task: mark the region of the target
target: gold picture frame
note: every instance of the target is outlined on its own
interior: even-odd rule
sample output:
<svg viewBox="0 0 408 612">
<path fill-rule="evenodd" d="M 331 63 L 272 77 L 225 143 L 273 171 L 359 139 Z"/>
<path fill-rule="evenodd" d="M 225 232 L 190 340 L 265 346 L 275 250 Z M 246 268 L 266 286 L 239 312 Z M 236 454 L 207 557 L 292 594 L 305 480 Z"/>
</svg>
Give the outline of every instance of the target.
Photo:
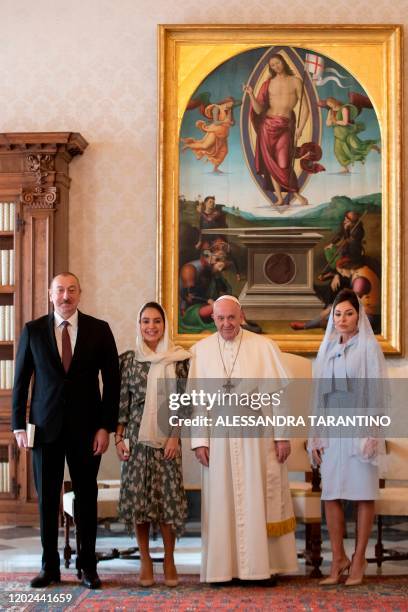
<svg viewBox="0 0 408 612">
<path fill-rule="evenodd" d="M 159 52 L 159 72 L 158 76 L 159 98 L 157 279 L 157 297 L 166 309 L 174 341 L 187 347 L 203 337 L 204 333 L 181 333 L 179 327 L 180 294 L 179 289 L 180 266 L 179 257 L 179 210 L 180 130 L 184 114 L 191 97 L 204 79 L 221 65 L 238 54 L 254 49 L 281 46 L 305 49 L 329 58 L 343 66 L 362 83 L 373 102 L 381 133 L 381 243 L 379 247 L 381 255 L 381 327 L 377 337 L 385 353 L 397 355 L 403 353 L 402 312 L 402 239 L 401 234 L 402 182 L 402 27 L 397 25 L 162 25 L 158 26 Z M 304 354 L 316 352 L 322 338 L 316 330 L 296 332 L 289 330 L 270 334 L 282 350 Z"/>
</svg>

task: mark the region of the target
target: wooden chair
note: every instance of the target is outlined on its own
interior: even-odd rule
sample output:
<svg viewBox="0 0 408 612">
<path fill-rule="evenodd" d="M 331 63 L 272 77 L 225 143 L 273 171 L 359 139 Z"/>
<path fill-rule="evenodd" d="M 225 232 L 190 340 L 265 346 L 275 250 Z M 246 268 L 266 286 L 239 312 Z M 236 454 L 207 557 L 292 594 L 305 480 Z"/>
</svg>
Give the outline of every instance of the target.
<svg viewBox="0 0 408 612">
<path fill-rule="evenodd" d="M 298 556 L 305 559 L 306 564 L 313 566 L 311 577 L 321 577 L 320 566 L 322 562 L 321 549 L 322 542 L 321 533 L 321 524 L 322 520 L 321 503 L 320 475 L 318 470 L 311 467 L 309 457 L 306 448 L 307 440 L 300 438 L 295 438 L 291 441 L 291 454 L 288 459 L 289 483 L 295 517 L 297 521 L 305 525 L 305 549 Z M 295 479 L 295 473 L 304 473 L 304 480 Z"/>
<path fill-rule="evenodd" d="M 321 576 L 320 566 L 322 562 L 321 549 L 321 524 L 322 520 L 321 503 L 320 474 L 318 469 L 312 468 L 307 450 L 307 440 L 303 438 L 290 438 L 291 452 L 288 461 L 289 483 L 296 520 L 305 525 L 305 549 L 298 556 L 305 559 L 306 564 L 314 566 L 310 576 L 315 577 Z M 312 368 L 310 360 L 293 354 L 283 353 L 283 362 L 293 378 L 306 380 L 312 377 Z M 308 403 L 310 400 L 306 393 L 303 400 Z M 303 480 L 299 478 L 299 474 L 303 474 Z"/>
<path fill-rule="evenodd" d="M 72 554 L 76 552 L 76 556 L 77 562 L 81 546 L 79 535 L 75 525 L 75 498 L 70 481 L 64 481 L 64 485 L 62 502 L 65 546 L 64 544 L 64 558 L 65 568 L 69 567 Z M 98 480 L 98 500 L 97 504 L 98 512 L 98 524 L 103 523 L 108 529 L 111 522 L 117 520 L 117 510 L 119 498 L 120 484 L 120 480 Z M 96 552 L 97 561 L 109 560 L 117 558 L 139 558 L 136 547 L 134 547 L 121 551 L 115 547 L 109 552 Z M 70 529 L 73 525 L 75 532 L 76 551 L 72 549 L 70 543 Z M 78 574 L 80 578 L 80 569 L 77 563 L 76 567 Z"/>
<path fill-rule="evenodd" d="M 382 539 L 383 531 L 383 516 L 397 516 L 408 517 L 408 440 L 404 438 L 395 438 L 386 441 L 386 460 L 384 476 L 380 481 L 380 493 L 378 498 L 375 503 L 378 533 L 375 548 L 375 558 L 369 559 L 370 562 L 376 562 L 379 568 L 385 560 L 408 560 L 408 548 L 404 551 L 384 547 Z"/>
<path fill-rule="evenodd" d="M 64 482 L 62 501 L 62 510 L 63 516 L 62 523 L 64 527 L 64 559 L 65 567 L 68 569 L 72 555 L 76 553 L 76 567 L 79 579 L 82 576 L 78 564 L 78 558 L 81 544 L 78 532 L 75 523 L 75 499 L 70 480 Z M 111 523 L 117 521 L 118 515 L 118 507 L 120 487 L 120 480 L 98 480 L 98 498 L 97 502 L 98 524 L 104 524 L 108 530 Z M 138 546 L 134 546 L 126 549 L 121 549 L 113 548 L 109 551 L 102 552 L 97 550 L 96 554 L 97 562 L 119 558 L 124 559 L 132 559 L 139 560 L 140 558 Z M 162 547 L 151 548 L 154 562 L 161 562 L 164 560 Z M 75 536 L 76 548 L 74 551 L 70 544 L 70 530 L 73 526 L 75 530 Z M 152 522 L 151 527 L 152 540 L 156 540 L 158 535 L 158 525 Z"/>
</svg>

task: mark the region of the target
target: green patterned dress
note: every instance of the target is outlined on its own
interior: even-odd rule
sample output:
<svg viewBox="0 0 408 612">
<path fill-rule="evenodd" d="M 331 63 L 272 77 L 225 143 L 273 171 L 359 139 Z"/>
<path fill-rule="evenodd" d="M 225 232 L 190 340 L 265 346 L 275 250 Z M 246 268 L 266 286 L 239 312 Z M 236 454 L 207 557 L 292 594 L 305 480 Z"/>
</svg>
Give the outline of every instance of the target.
<svg viewBox="0 0 408 612">
<path fill-rule="evenodd" d="M 187 503 L 183 484 L 181 456 L 171 460 L 165 460 L 163 456 L 165 450 L 153 448 L 137 442 L 144 407 L 147 379 L 150 363 L 137 361 L 134 351 L 127 351 L 120 356 L 121 384 L 119 423 L 125 426 L 124 436 L 130 439 L 130 456 L 127 462 L 122 462 L 121 475 L 121 486 L 119 502 L 119 516 L 126 524 L 129 531 L 133 531 L 135 522 L 140 523 L 151 522 L 172 524 L 176 536 L 180 537 L 184 530 L 184 526 L 187 515 Z M 186 378 L 188 371 L 187 362 L 176 362 L 176 374 L 178 378 Z"/>
</svg>

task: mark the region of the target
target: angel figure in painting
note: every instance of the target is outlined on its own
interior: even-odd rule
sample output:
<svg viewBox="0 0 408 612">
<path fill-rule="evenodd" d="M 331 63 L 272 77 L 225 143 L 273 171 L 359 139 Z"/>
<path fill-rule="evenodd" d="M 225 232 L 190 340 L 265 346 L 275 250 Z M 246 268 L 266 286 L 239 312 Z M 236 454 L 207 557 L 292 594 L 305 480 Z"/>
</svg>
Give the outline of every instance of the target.
<svg viewBox="0 0 408 612">
<path fill-rule="evenodd" d="M 219 173 L 223 172 L 218 168 L 225 159 L 228 153 L 228 138 L 230 129 L 235 123 L 233 115 L 233 109 L 237 104 L 233 97 L 228 97 L 223 100 L 214 104 L 209 104 L 202 109 L 202 113 L 206 118 L 211 120 L 210 124 L 200 119 L 196 123 L 196 127 L 204 133 L 203 138 L 197 139 L 190 137 L 180 138 L 183 143 L 182 152 L 184 152 L 188 149 L 192 150 L 198 160 L 205 158 L 212 163 L 214 172 Z"/>
<path fill-rule="evenodd" d="M 365 163 L 366 158 L 370 151 L 374 150 L 379 153 L 381 152 L 376 140 L 372 139 L 363 140 L 357 135 L 366 129 L 365 124 L 361 122 L 356 122 L 355 120 L 363 108 L 372 108 L 372 105 L 368 97 L 358 94 L 351 93 L 350 96 L 354 103 L 345 103 L 333 97 L 328 97 L 327 99 L 320 102 L 320 106 L 328 108 L 328 114 L 326 120 L 326 126 L 333 127 L 334 139 L 334 153 L 337 160 L 342 168 L 341 174 L 350 174 L 350 166 L 357 162 Z"/>
</svg>

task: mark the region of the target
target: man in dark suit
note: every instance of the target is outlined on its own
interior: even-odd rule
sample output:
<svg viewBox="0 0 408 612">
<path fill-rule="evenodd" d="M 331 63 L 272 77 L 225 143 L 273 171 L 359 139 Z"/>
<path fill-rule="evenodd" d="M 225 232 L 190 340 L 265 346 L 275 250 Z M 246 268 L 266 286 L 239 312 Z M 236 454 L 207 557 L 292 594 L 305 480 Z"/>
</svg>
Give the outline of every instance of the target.
<svg viewBox="0 0 408 612">
<path fill-rule="evenodd" d="M 35 436 L 33 452 L 34 477 L 39 501 L 41 536 L 43 551 L 41 572 L 31 582 L 31 586 L 39 588 L 60 580 L 60 560 L 58 550 L 58 517 L 65 458 L 69 468 L 75 499 L 77 527 L 79 531 L 81 546 L 78 565 L 82 570 L 82 583 L 89 588 L 99 588 L 101 584 L 96 569 L 95 545 L 97 522 L 97 474 L 102 454 L 108 449 L 109 433 L 116 429 L 119 395 L 119 371 L 117 350 L 111 330 L 106 322 L 77 311 L 81 293 L 79 279 L 73 273 L 61 273 L 52 280 L 49 292 L 50 300 L 54 306 L 54 312 L 26 324 L 23 328 L 16 357 L 13 396 L 12 426 L 19 448 L 27 448 L 26 409 L 30 382 L 33 378 L 29 422 L 35 424 Z M 100 393 L 99 373 L 103 384 L 103 394 Z"/>
</svg>

